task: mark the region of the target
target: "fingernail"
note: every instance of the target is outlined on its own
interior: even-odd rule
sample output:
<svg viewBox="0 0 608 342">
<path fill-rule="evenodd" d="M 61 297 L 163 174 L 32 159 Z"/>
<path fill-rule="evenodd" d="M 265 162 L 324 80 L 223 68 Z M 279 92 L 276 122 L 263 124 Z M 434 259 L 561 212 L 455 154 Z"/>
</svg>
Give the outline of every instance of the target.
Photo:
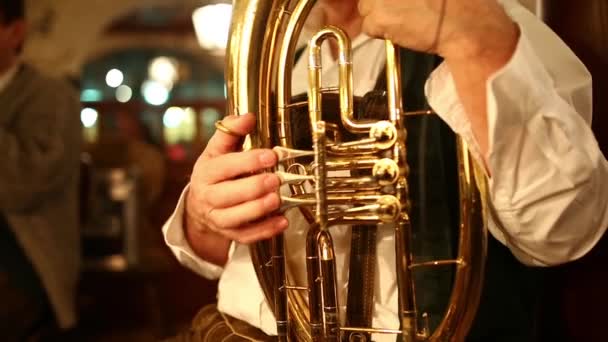
<svg viewBox="0 0 608 342">
<path fill-rule="evenodd" d="M 274 166 L 276 161 L 276 156 L 274 152 L 270 151 L 265 151 L 259 155 L 259 159 L 262 165 L 263 166 L 267 167 Z"/>
<path fill-rule="evenodd" d="M 274 210 L 278 208 L 280 204 L 280 199 L 277 193 L 271 193 L 267 195 L 266 196 L 263 201 L 264 205 L 267 209 L 268 210 Z"/>
<path fill-rule="evenodd" d="M 288 224 L 288 220 L 285 217 L 281 217 L 280 220 L 279 218 L 275 224 L 275 228 L 278 229 L 283 229 L 287 228 Z"/>
<path fill-rule="evenodd" d="M 280 185 L 280 181 L 278 177 L 273 174 L 269 174 L 265 177 L 264 181 L 264 185 L 266 190 L 268 191 L 272 191 L 276 190 L 279 186 Z"/>
<path fill-rule="evenodd" d="M 241 120 L 245 117 L 248 117 L 254 114 L 248 113 L 244 114 L 237 115 L 235 114 L 225 117 L 228 118 L 229 118 L 230 121 L 235 120 Z"/>
</svg>

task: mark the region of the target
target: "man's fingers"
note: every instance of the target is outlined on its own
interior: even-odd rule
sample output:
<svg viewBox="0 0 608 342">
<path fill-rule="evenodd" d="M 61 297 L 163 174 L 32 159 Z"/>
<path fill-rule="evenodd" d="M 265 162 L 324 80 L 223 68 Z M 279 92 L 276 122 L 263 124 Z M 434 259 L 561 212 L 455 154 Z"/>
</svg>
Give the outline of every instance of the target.
<svg viewBox="0 0 608 342">
<path fill-rule="evenodd" d="M 214 208 L 206 214 L 205 221 L 209 223 L 208 225 L 220 230 L 231 229 L 248 225 L 249 224 L 273 213 L 280 207 L 280 198 L 278 193 L 273 192 L 252 201 L 245 202 L 228 208 Z"/>
<path fill-rule="evenodd" d="M 214 184 L 240 176 L 261 171 L 267 168 L 275 166 L 277 162 L 277 156 L 272 150 L 264 149 L 258 149 L 242 152 L 236 152 L 220 155 L 215 158 L 202 161 L 206 164 L 201 164 L 199 174 L 197 178 L 192 180 L 202 182 L 208 185 Z"/>
<path fill-rule="evenodd" d="M 261 197 L 268 193 L 274 192 L 278 190 L 280 185 L 280 180 L 277 175 L 270 173 L 263 173 L 251 176 L 210 185 L 205 188 L 205 193 L 203 196 L 208 204 L 215 208 L 225 208 L 256 199 Z"/>
<path fill-rule="evenodd" d="M 286 229 L 288 225 L 287 219 L 283 215 L 278 215 L 253 223 L 234 229 L 225 229 L 216 231 L 225 237 L 238 242 L 241 243 L 247 244 L 256 242 L 270 238 L 280 233 Z"/>
<path fill-rule="evenodd" d="M 220 155 L 235 151 L 239 148 L 242 143 L 243 138 L 255 128 L 255 115 L 251 114 L 238 115 L 240 116 L 233 115 L 225 117 L 222 121 L 223 126 L 231 132 L 233 132 L 233 134 L 226 133 L 218 129 L 210 139 L 203 153 L 203 156 L 209 158 L 213 158 Z"/>
</svg>

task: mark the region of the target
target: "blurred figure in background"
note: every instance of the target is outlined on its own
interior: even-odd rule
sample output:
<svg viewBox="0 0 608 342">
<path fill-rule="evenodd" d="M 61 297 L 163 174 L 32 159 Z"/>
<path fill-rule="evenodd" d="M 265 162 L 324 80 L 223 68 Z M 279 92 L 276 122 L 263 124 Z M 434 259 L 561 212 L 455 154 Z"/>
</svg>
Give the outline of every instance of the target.
<svg viewBox="0 0 608 342">
<path fill-rule="evenodd" d="M 144 125 L 133 115 L 127 112 L 119 112 L 117 116 L 117 124 L 121 136 L 120 143 L 125 145 L 124 153 L 126 153 L 126 163 L 131 167 L 135 167 L 140 177 L 139 193 L 142 209 L 146 210 L 151 208 L 159 198 L 163 190 L 166 170 L 164 157 L 160 148 L 154 145 L 150 133 Z"/>
<path fill-rule="evenodd" d="M 76 324 L 75 297 L 79 266 L 78 197 L 79 156 L 81 148 L 81 131 L 79 119 L 79 101 L 75 91 L 68 84 L 47 77 L 19 60 L 26 33 L 23 0 L 0 0 L 0 159 L 0 266 L 0 335 L 3 341 L 39 340 L 48 334 L 72 327 Z"/>
</svg>

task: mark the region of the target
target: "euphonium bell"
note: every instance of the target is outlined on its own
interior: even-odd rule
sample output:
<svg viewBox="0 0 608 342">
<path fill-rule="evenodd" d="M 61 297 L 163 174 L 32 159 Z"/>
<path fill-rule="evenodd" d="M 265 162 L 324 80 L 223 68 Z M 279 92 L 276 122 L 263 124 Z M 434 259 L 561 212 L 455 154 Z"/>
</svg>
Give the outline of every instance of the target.
<svg viewBox="0 0 608 342">
<path fill-rule="evenodd" d="M 290 184 L 293 196 L 283 197 L 283 209 L 298 207 L 311 223 L 302 247 L 306 250 L 307 285 L 295 284 L 285 260 L 285 241 L 282 235 L 251 245 L 251 254 L 259 281 L 274 312 L 280 341 L 366 341 L 371 333 L 400 334 L 403 341 L 463 341 L 470 327 L 479 301 L 483 276 L 486 240 L 481 190 L 484 184 L 476 175 L 476 169 L 463 142 L 457 144 L 459 211 L 458 255 L 452 259 L 416 262 L 412 252 L 412 232 L 408 183 L 408 170 L 405 116 L 410 115 L 430 115 L 425 112 L 407 113 L 402 110 L 400 63 L 399 50 L 386 41 L 387 63 L 387 111 L 381 120 L 360 119 L 354 116 L 350 40 L 339 28 L 327 27 L 315 34 L 309 44 L 309 87 L 307 100 L 312 146 L 295 146 L 292 135 L 294 115 L 301 114 L 302 103 L 293 100 L 291 92 L 291 77 L 297 40 L 307 16 L 316 1 L 304 0 L 235 0 L 234 4 L 226 70 L 229 110 L 232 114 L 258 113 L 256 130 L 251 136 L 251 146 L 258 148 L 274 148 L 279 156 L 281 170 L 276 170 L 285 184 Z M 338 301 L 335 257 L 331 231 L 335 224 L 390 226 L 394 229 L 400 329 L 366 326 L 349 326 L 342 324 Z M 414 274 L 418 268 L 455 266 L 450 300 L 443 318 L 434 331 L 430 331 L 416 305 Z M 320 44 L 327 39 L 334 39 L 339 47 L 340 83 L 337 90 L 321 88 Z M 339 122 L 328 122 L 322 106 L 324 97 L 329 91 L 339 98 Z M 330 176 L 330 171 L 350 169 L 354 175 L 348 178 Z M 314 191 L 305 191 L 302 183 L 314 184 Z M 356 137 L 344 141 L 343 136 Z"/>
</svg>

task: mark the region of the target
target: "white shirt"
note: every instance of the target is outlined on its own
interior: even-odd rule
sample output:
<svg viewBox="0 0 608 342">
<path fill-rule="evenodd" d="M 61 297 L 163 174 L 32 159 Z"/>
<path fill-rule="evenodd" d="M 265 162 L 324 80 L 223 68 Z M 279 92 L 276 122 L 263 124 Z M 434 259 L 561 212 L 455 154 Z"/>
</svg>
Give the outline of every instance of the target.
<svg viewBox="0 0 608 342">
<path fill-rule="evenodd" d="M 608 181 L 608 163 L 601 153 L 591 130 L 591 77 L 583 65 L 561 40 L 529 12 L 514 1 L 504 1 L 507 11 L 520 27 L 521 35 L 512 59 L 487 82 L 487 105 L 489 137 L 489 166 L 493 173 L 490 183 L 490 195 L 495 214 L 488 226 L 490 233 L 509 248 L 523 264 L 548 266 L 567 262 L 581 257 L 593 247 L 608 226 Z M 225 269 L 199 259 L 188 245 L 183 233 L 182 221 L 184 198 L 183 193 L 176 210 L 163 228 L 167 244 L 181 262 L 203 276 L 210 278 L 219 278 L 218 309 L 237 318 L 242 319 L 270 334 L 276 334 L 274 318 L 257 281 L 247 246 L 233 242 Z M 444 64 L 433 72 L 426 85 L 426 94 L 431 106 L 455 131 L 467 140 L 473 154 L 480 157 L 469 123 L 456 93 L 451 75 Z M 394 272 L 393 236 L 379 229 L 377 269 L 383 277 L 376 276 L 376 301 L 373 324 L 377 327 L 398 328 Z M 359 95 L 372 88 L 384 61 L 384 43 L 360 36 L 353 43 L 355 93 Z M 331 58 L 324 58 L 324 84 L 337 85 L 337 67 Z M 304 61 L 295 66 L 293 79 L 307 80 Z M 394 337 L 387 335 L 373 336 L 376 341 L 393 341 Z M 303 91 L 302 83 L 293 86 L 293 94 Z M 294 229 L 287 229 L 287 239 L 300 232 Z M 346 237 L 348 233 L 338 230 L 337 234 Z M 338 259 L 338 267 L 345 263 Z"/>
</svg>

